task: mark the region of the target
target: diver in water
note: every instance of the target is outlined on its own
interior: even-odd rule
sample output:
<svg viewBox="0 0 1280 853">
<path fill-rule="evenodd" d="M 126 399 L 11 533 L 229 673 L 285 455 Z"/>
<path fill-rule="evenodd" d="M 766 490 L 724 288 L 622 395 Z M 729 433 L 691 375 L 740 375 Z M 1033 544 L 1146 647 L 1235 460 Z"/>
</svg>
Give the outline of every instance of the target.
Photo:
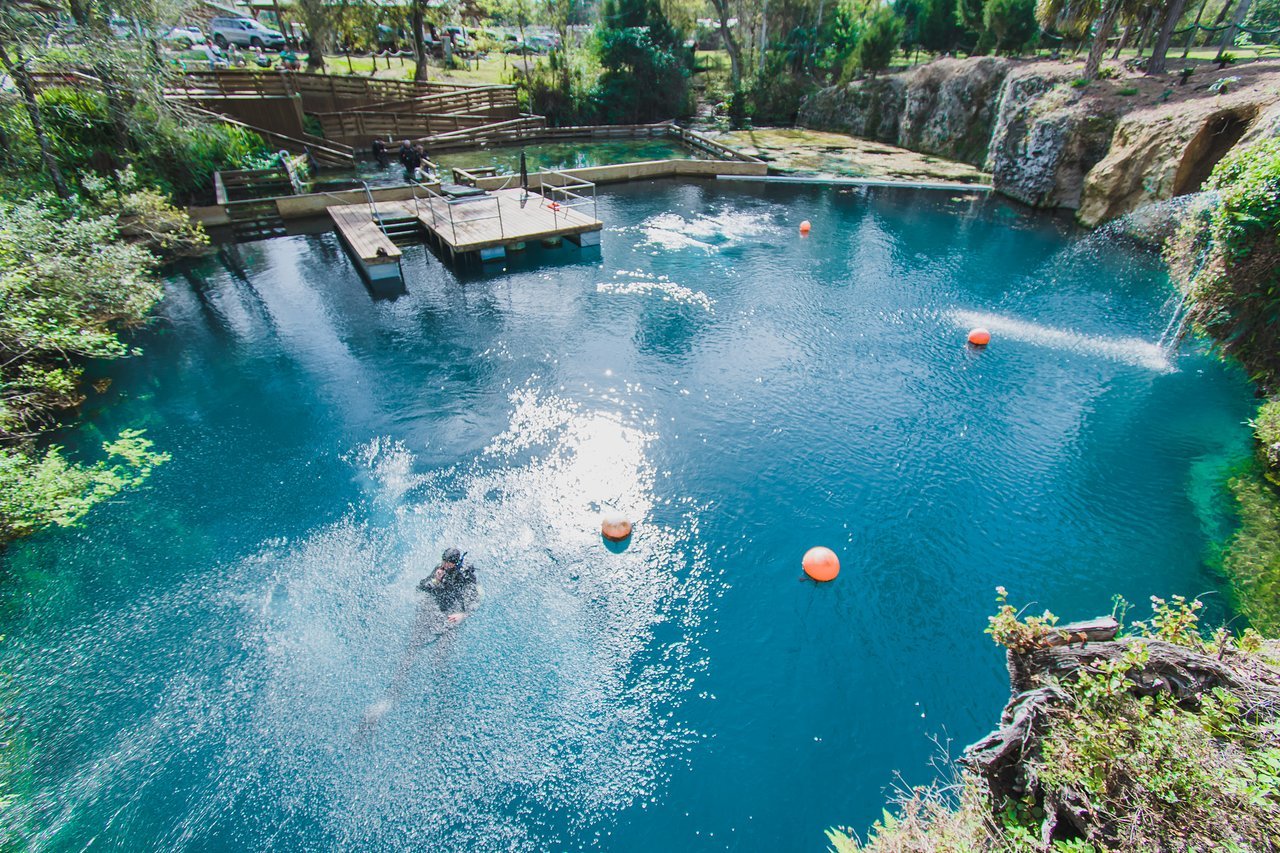
<svg viewBox="0 0 1280 853">
<path fill-rule="evenodd" d="M 477 602 L 479 597 L 475 568 L 465 563 L 465 555 L 456 548 L 448 548 L 442 554 L 441 561 L 429 576 L 420 581 L 418 589 L 431 595 L 448 624 L 455 625 L 462 621 Z"/>
<path fill-rule="evenodd" d="M 465 555 L 456 548 L 447 548 L 442 555 L 441 562 L 417 585 L 417 589 L 429 594 L 431 598 L 420 602 L 412 634 L 388 688 L 381 698 L 367 707 L 355 736 L 355 742 L 367 742 L 404 690 L 419 655 L 426 647 L 450 633 L 449 629 L 458 624 L 477 606 L 481 596 L 475 568 L 465 562 Z"/>
</svg>

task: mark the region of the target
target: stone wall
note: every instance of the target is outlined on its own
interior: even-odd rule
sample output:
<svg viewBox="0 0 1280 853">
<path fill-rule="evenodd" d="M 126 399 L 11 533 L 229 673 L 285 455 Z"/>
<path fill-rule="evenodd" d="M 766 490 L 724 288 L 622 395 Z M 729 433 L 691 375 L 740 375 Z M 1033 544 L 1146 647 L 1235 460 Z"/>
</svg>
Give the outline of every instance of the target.
<svg viewBox="0 0 1280 853">
<path fill-rule="evenodd" d="M 1172 78 L 1139 76 L 1074 85 L 1079 65 L 984 58 L 938 60 L 905 73 L 820 90 L 803 101 L 798 124 L 813 129 L 840 131 L 978 165 L 991 172 L 994 189 L 1032 206 L 1075 209 L 1083 223 L 1094 226 L 1156 201 L 1196 191 L 1215 163 L 1237 143 L 1280 133 L 1280 63 L 1254 63 L 1231 74 L 1238 78 L 1224 95 L 1211 88 L 1218 70 L 1203 66 L 1185 87 Z"/>
<path fill-rule="evenodd" d="M 804 127 L 842 132 L 981 166 L 986 158 L 987 145 L 994 125 L 998 91 L 1012 64 L 1009 60 L 987 57 L 971 60 L 941 59 L 904 74 L 884 76 L 825 89 L 803 101 L 797 123 Z"/>
</svg>

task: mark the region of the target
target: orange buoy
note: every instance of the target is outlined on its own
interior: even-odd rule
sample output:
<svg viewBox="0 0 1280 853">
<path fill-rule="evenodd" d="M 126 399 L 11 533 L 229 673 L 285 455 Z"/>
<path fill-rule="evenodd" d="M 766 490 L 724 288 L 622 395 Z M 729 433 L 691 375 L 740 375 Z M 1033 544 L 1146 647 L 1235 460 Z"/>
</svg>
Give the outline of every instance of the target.
<svg viewBox="0 0 1280 853">
<path fill-rule="evenodd" d="M 978 346 L 985 346 L 991 341 L 991 335 L 989 331 L 983 328 L 975 328 L 970 331 L 968 335 L 968 342 L 973 345 Z"/>
<path fill-rule="evenodd" d="M 800 223 L 799 228 L 799 232 L 802 234 L 808 234 L 811 229 L 811 224 L 809 220 L 805 220 Z"/>
<path fill-rule="evenodd" d="M 632 534 L 632 524 L 627 518 L 619 513 L 614 512 L 603 515 L 601 525 L 601 533 L 608 540 L 618 542 L 626 539 Z"/>
<path fill-rule="evenodd" d="M 839 572 L 840 568 L 838 556 L 831 549 L 821 546 L 816 546 L 807 551 L 802 560 L 802 564 L 804 571 L 808 576 L 816 581 L 825 582 L 835 579 Z"/>
</svg>

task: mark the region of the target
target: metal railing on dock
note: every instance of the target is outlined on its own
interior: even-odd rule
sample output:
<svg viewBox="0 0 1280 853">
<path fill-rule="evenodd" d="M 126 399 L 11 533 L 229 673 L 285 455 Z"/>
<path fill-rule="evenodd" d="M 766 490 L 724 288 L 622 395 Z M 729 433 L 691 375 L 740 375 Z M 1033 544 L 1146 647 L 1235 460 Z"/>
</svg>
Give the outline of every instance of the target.
<svg viewBox="0 0 1280 853">
<path fill-rule="evenodd" d="M 548 208 L 553 212 L 554 219 L 558 222 L 560 211 L 565 209 L 584 208 L 589 204 L 591 209 L 591 219 L 598 219 L 597 211 L 596 184 L 557 170 L 548 170 L 540 174 L 540 190 Z M 561 183 L 549 183 L 547 178 L 552 178 Z M 589 189 L 590 195 L 585 194 Z"/>
<path fill-rule="evenodd" d="M 496 220 L 498 224 L 498 239 L 506 239 L 506 233 L 502 219 L 501 205 L 497 197 L 489 194 L 452 198 L 437 189 L 425 184 L 415 183 L 413 187 L 413 198 L 415 213 L 420 215 L 419 189 L 425 193 L 428 210 L 431 216 L 431 225 L 438 233 L 443 225 L 448 225 L 454 246 L 459 243 L 457 228 L 459 223 L 465 224 Z M 462 218 L 454 216 L 454 208 L 459 205 L 466 204 L 474 206 L 480 203 L 492 203 L 494 213 Z M 440 205 L 439 211 L 436 204 Z"/>
</svg>

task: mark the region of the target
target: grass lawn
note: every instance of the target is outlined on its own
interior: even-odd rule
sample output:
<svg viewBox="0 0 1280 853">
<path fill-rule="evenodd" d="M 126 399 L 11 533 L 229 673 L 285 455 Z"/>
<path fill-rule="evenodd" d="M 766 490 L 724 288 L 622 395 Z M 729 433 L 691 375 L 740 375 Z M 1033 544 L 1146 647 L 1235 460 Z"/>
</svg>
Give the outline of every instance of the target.
<svg viewBox="0 0 1280 853">
<path fill-rule="evenodd" d="M 482 85 L 509 83 L 513 68 L 523 67 L 524 57 L 497 53 L 468 62 L 466 69 L 443 69 L 436 61 L 430 66 L 428 79 Z M 325 60 L 325 71 L 330 74 L 355 76 L 405 80 L 411 79 L 414 71 L 414 62 L 410 56 L 388 57 L 326 55 Z M 169 53 L 169 58 L 183 63 L 191 70 L 208 70 L 207 58 L 201 49 Z M 538 56 L 529 56 L 528 60 L 530 68 L 538 60 Z M 251 59 L 246 67 L 250 70 L 259 70 Z M 305 67 L 306 55 L 302 53 L 299 57 Z"/>
</svg>

